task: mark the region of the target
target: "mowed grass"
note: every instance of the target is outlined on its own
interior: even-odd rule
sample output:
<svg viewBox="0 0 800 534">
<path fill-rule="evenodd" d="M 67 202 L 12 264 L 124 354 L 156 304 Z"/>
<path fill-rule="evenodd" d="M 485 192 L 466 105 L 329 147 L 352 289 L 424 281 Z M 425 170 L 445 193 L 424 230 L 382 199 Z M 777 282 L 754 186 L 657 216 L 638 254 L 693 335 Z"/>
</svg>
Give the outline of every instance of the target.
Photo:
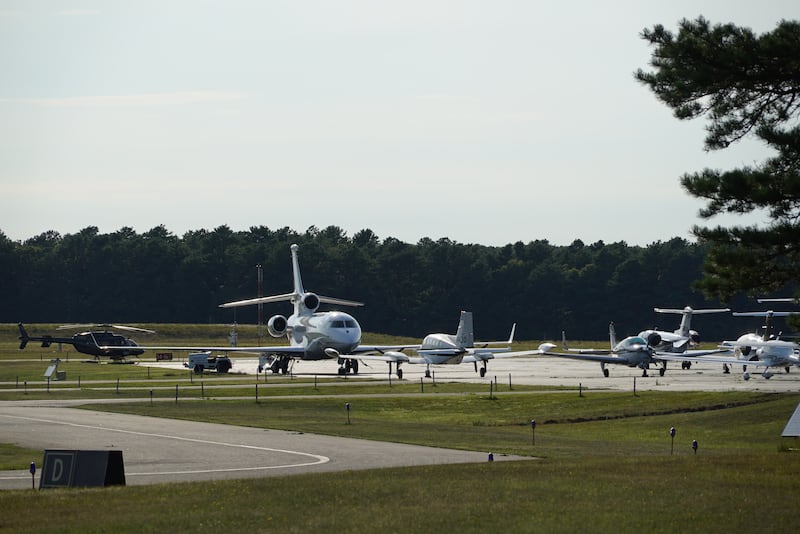
<svg viewBox="0 0 800 534">
<path fill-rule="evenodd" d="M 4 510 L 0 527 L 8 531 L 47 532 L 383 532 L 796 532 L 798 524 L 797 512 L 791 497 L 796 492 L 797 454 L 779 458 L 774 455 L 610 457 L 580 457 L 540 461 L 504 462 L 347 472 L 235 481 L 96 489 L 3 492 L 0 497 Z"/>
<path fill-rule="evenodd" d="M 3 514 L 0 527 L 10 531 L 217 532 L 221 530 L 292 532 L 488 532 L 556 532 L 795 531 L 800 524 L 791 498 L 797 490 L 800 456 L 788 448 L 797 445 L 778 436 L 800 399 L 798 394 L 734 393 L 588 393 L 581 397 L 573 393 L 510 393 L 489 400 L 488 395 L 364 398 L 351 401 L 351 423 L 346 423 L 345 399 L 275 399 L 262 403 L 240 401 L 134 404 L 102 408 L 116 411 L 396 441 L 506 453 L 532 455 L 537 460 L 358 471 L 231 481 L 96 489 L 0 492 L 0 505 L 5 510 L 47 510 L 47 515 Z M 677 428 L 674 453 L 670 455 L 669 427 Z M 530 418 L 537 420 L 534 446 Z M 692 438 L 700 443 L 696 455 L 690 447 Z"/>
<path fill-rule="evenodd" d="M 800 399 L 800 395 L 746 392 L 642 392 L 637 395 L 621 392 L 589 392 L 579 396 L 577 392 L 561 393 L 499 393 L 490 398 L 487 393 L 376 396 L 350 399 L 347 395 L 324 398 L 278 398 L 259 401 L 213 401 L 176 403 L 140 403 L 85 406 L 90 409 L 311 433 L 509 454 L 556 458 L 590 454 L 594 456 L 618 456 L 669 453 L 671 442 L 667 431 L 674 426 L 679 431 L 675 440 L 675 448 L 689 452 L 692 440 L 698 440 L 704 454 L 721 454 L 736 450 L 775 452 L 781 443 L 780 432 Z M 530 420 L 537 420 L 536 429 L 531 428 Z M 350 404 L 349 424 L 345 403 Z"/>
</svg>

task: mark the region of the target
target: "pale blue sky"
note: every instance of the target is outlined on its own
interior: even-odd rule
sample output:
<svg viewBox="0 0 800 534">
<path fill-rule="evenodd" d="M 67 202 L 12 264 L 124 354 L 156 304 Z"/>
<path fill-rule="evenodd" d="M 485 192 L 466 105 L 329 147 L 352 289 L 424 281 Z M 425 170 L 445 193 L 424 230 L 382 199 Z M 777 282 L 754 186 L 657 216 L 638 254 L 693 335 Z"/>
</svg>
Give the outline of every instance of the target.
<svg viewBox="0 0 800 534">
<path fill-rule="evenodd" d="M 107 233 L 128 225 L 141 233 L 161 224 L 175 234 L 227 224 L 236 231 L 262 225 L 274 228 L 342 227 L 350 236 L 364 228 L 414 244 L 423 237 L 489 245 L 544 239 L 561 246 L 576 239 L 645 245 L 678 236 L 688 238 L 701 203 L 680 190 L 679 175 L 706 167 L 728 168 L 757 162 L 769 153 L 752 141 L 713 154 L 702 151 L 704 122 L 681 122 L 632 77 L 637 68 L 646 67 L 652 51 L 638 33 L 659 22 L 674 30 L 682 17 L 747 25 L 759 33 L 772 30 L 781 19 L 800 19 L 797 1 L 560 1 L 228 1 L 0 0 L 0 230 L 13 240 L 23 240 L 52 229 L 65 235 L 92 225 Z"/>
</svg>

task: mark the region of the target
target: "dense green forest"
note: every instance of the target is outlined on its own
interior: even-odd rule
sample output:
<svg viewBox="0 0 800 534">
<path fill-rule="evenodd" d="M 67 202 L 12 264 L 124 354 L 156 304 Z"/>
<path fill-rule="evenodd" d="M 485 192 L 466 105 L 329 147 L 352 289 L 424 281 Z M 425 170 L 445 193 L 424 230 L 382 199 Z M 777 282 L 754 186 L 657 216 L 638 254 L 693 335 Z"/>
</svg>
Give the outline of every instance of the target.
<svg viewBox="0 0 800 534">
<path fill-rule="evenodd" d="M 305 289 L 323 295 L 362 301 L 367 306 L 350 310 L 365 331 L 419 337 L 431 331 L 454 332 L 460 310 L 473 310 L 478 339 L 506 338 L 512 322 L 518 322 L 517 339 L 558 339 L 563 329 L 573 339 L 606 339 L 608 321 L 614 321 L 620 334 L 627 335 L 655 326 L 671 330 L 678 326 L 679 316 L 655 314 L 653 307 L 719 307 L 722 303 L 708 300 L 691 286 L 701 275 L 706 248 L 679 238 L 642 247 L 619 242 L 585 244 L 578 239 L 568 246 L 555 246 L 544 240 L 494 247 L 425 238 L 412 245 L 393 238 L 381 239 L 369 229 L 348 237 L 339 227 L 310 228 L 302 234 L 287 228 L 273 230 L 260 225 L 238 233 L 227 227 L 187 232 L 180 238 L 161 226 L 140 234 L 129 228 L 102 235 L 95 226 L 64 236 L 52 230 L 22 242 L 11 241 L 0 231 L 0 322 L 233 323 L 257 323 L 257 308 L 219 309 L 219 303 L 257 296 L 257 263 L 263 266 L 265 295 L 292 291 L 290 244 L 300 244 L 299 258 Z M 756 322 L 724 314 L 699 317 L 694 325 L 706 340 L 720 340 L 756 327 Z M 288 302 L 264 305 L 265 319 L 274 313 L 290 314 Z M 755 301 L 742 296 L 726 305 L 740 309 L 760 309 Z"/>
</svg>

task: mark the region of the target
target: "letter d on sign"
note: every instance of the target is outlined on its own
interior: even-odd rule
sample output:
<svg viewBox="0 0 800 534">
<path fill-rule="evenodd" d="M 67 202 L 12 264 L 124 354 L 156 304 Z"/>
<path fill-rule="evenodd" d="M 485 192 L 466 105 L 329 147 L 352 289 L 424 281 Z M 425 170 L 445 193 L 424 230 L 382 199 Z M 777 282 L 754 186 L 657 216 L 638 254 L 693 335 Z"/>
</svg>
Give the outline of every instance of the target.
<svg viewBox="0 0 800 534">
<path fill-rule="evenodd" d="M 42 472 L 40 480 L 40 488 L 63 487 L 69 487 L 72 482 L 76 457 L 75 451 L 55 450 L 45 450 L 44 460 L 42 466 Z"/>
<path fill-rule="evenodd" d="M 51 475 L 51 482 L 58 484 L 61 480 L 64 473 L 64 463 L 61 458 L 57 458 L 53 460 Z"/>
</svg>

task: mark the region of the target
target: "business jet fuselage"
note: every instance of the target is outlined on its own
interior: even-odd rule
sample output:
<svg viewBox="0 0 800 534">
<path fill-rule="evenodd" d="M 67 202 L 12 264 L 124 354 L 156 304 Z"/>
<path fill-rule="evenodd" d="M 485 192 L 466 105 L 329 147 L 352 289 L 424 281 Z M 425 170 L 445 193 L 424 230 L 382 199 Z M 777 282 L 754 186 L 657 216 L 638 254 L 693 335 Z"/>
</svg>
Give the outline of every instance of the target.
<svg viewBox="0 0 800 534">
<path fill-rule="evenodd" d="M 333 353 L 326 349 L 333 349 L 341 354 L 348 354 L 356 350 L 360 343 L 362 331 L 360 326 L 354 317 L 344 312 L 338 311 L 322 312 L 307 316 L 291 315 L 286 322 L 285 334 L 289 341 L 290 345 L 304 349 L 303 360 L 318 360 L 331 359 Z"/>
</svg>

